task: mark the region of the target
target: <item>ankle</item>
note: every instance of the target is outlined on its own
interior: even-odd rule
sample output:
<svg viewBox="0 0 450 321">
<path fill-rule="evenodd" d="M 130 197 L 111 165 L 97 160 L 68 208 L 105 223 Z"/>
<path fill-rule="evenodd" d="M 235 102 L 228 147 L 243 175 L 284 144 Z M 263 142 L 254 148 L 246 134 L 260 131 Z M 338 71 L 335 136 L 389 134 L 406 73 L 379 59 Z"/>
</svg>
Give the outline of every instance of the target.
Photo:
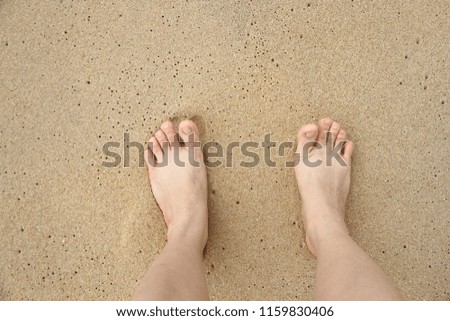
<svg viewBox="0 0 450 321">
<path fill-rule="evenodd" d="M 325 250 L 333 248 L 338 245 L 342 239 L 351 238 L 345 225 L 346 224 L 328 224 L 319 228 L 312 228 L 310 227 L 306 229 L 306 234 L 310 244 L 312 247 L 313 254 L 317 257 Z"/>
<path fill-rule="evenodd" d="M 203 253 L 203 249 L 205 248 L 207 239 L 207 231 L 196 225 L 190 227 L 188 226 L 177 226 L 172 224 L 168 228 L 167 239 L 167 243 L 178 248 L 182 248 L 187 251 L 192 251 L 200 253 Z"/>
<path fill-rule="evenodd" d="M 329 207 L 324 204 L 321 205 L 323 206 L 309 207 L 305 203 L 302 210 L 305 218 L 309 218 L 304 223 L 307 237 L 314 250 L 312 251 L 316 252 L 321 243 L 331 237 L 348 235 L 348 231 L 344 219 L 344 213 L 335 207 Z"/>
</svg>

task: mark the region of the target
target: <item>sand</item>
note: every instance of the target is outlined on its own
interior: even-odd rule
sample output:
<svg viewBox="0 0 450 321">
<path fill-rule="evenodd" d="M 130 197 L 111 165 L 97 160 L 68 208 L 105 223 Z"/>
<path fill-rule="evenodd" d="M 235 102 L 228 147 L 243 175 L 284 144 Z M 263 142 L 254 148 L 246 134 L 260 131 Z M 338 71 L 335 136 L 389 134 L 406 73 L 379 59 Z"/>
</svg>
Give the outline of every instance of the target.
<svg viewBox="0 0 450 321">
<path fill-rule="evenodd" d="M 125 132 L 135 141 L 144 142 L 163 120 L 193 118 L 199 123 L 204 141 L 230 142 L 261 141 L 268 132 L 276 141 L 294 141 L 297 128 L 326 114 L 340 122 L 356 145 L 347 220 L 352 236 L 390 275 L 406 297 L 413 300 L 449 300 L 450 225 L 449 206 L 449 38 L 448 1 L 391 1 L 113 1 L 0 1 L 0 199 L 0 298 L 4 300 L 103 300 L 128 299 L 135 286 L 166 241 L 165 226 L 161 214 L 150 191 L 145 169 L 137 165 L 137 152 L 133 149 L 130 167 L 104 167 L 103 145 L 111 140 L 122 143 Z M 281 157 L 275 166 L 209 168 L 210 236 L 205 254 L 205 267 L 212 300 L 308 300 L 312 298 L 315 260 L 305 247 L 299 209 L 301 205 L 292 169 L 284 167 Z"/>
</svg>

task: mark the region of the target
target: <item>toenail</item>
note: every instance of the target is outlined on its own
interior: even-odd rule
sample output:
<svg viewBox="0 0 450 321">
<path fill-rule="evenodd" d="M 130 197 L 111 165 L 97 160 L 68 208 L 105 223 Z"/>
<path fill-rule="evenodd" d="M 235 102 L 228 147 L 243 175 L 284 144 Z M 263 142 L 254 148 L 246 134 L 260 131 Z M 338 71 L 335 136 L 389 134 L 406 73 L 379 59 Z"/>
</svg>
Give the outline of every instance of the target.
<svg viewBox="0 0 450 321">
<path fill-rule="evenodd" d="M 187 135 L 191 133 L 192 131 L 192 129 L 188 126 L 182 128 L 183 133 Z"/>
<path fill-rule="evenodd" d="M 314 131 L 311 130 L 311 131 L 306 132 L 306 136 L 309 138 L 313 138 L 314 134 Z"/>
<path fill-rule="evenodd" d="M 170 127 L 170 123 L 168 122 L 166 122 L 162 124 L 162 127 L 165 128 L 169 128 Z"/>
<path fill-rule="evenodd" d="M 330 125 L 331 124 L 331 120 L 327 118 L 325 119 L 324 120 L 324 124 L 326 125 Z"/>
</svg>

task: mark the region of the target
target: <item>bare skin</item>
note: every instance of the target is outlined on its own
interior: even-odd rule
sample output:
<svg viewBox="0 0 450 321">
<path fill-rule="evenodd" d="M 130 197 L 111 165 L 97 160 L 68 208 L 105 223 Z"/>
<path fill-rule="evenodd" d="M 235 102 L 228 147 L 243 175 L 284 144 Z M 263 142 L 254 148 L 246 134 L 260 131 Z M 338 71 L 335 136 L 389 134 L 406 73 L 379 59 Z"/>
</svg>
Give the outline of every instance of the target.
<svg viewBox="0 0 450 321">
<path fill-rule="evenodd" d="M 354 148 L 353 142 L 347 140 L 347 135 L 337 122 L 325 117 L 320 120 L 319 127 L 314 124 L 305 125 L 298 131 L 298 143 L 297 152 L 303 155 L 304 146 L 316 146 L 311 148 L 306 148 L 307 156 L 311 162 L 322 161 L 322 165 L 315 167 L 307 166 L 301 160 L 295 168 L 295 172 L 302 200 L 302 214 L 306 232 L 306 241 L 309 249 L 317 258 L 317 267 L 314 298 L 318 300 L 400 300 L 401 296 L 397 289 L 381 269 L 350 237 L 344 221 L 346 200 L 348 195 L 350 184 L 351 159 Z M 325 166 L 326 149 L 319 146 L 326 146 L 327 137 L 329 145 L 334 147 L 341 143 L 343 147 L 340 151 L 343 159 L 347 166 L 342 166 L 334 158 L 331 166 Z"/>
<path fill-rule="evenodd" d="M 168 229 L 168 240 L 166 246 L 150 267 L 144 278 L 136 290 L 133 299 L 138 300 L 208 300 L 208 291 L 202 261 L 208 234 L 207 189 L 206 171 L 201 150 L 198 146 L 191 156 L 188 147 L 180 147 L 180 139 L 185 142 L 199 142 L 199 134 L 196 126 L 192 121 L 186 120 L 179 124 L 179 139 L 176 134 L 174 126 L 171 122 L 165 122 L 149 141 L 149 152 L 146 156 L 147 167 L 153 193 L 163 213 Z M 320 127 L 312 124 L 303 126 L 298 133 L 298 153 L 301 153 L 307 143 L 310 148 L 306 148 L 308 159 L 313 162 L 325 159 L 325 150 L 318 147 L 326 144 L 327 131 L 331 131 L 329 144 L 333 147 L 346 141 L 345 146 L 340 152 L 344 161 L 349 166 L 342 166 L 334 160 L 330 167 L 324 163 L 316 167 L 307 166 L 302 161 L 294 168 L 303 202 L 302 214 L 306 230 L 306 241 L 310 250 L 317 258 L 317 267 L 315 291 L 315 300 L 401 300 L 399 292 L 380 268 L 349 236 L 344 220 L 346 199 L 349 191 L 351 158 L 354 147 L 352 142 L 348 141 L 344 130 L 335 122 L 328 118 L 320 120 Z M 186 165 L 181 167 L 175 162 L 176 157 Z M 198 162 L 197 166 L 190 160 L 190 156 Z M 166 159 L 168 164 L 161 167 Z"/>
<path fill-rule="evenodd" d="M 137 288 L 133 297 L 134 300 L 209 300 L 208 291 L 203 267 L 203 250 L 206 244 L 208 232 L 207 190 L 207 178 L 201 148 L 197 147 L 191 149 L 194 161 L 190 161 L 189 147 L 180 147 L 180 142 L 172 122 L 166 121 L 149 141 L 149 151 L 145 156 L 152 190 L 156 200 L 163 213 L 168 229 L 166 246 L 150 267 L 141 283 Z M 180 123 L 178 132 L 181 139 L 185 142 L 199 142 L 199 134 L 197 126 L 191 120 L 185 120 Z M 181 167 L 174 162 L 178 154 L 178 160 L 184 162 L 185 166 Z M 163 166 L 165 158 L 168 162 Z"/>
</svg>

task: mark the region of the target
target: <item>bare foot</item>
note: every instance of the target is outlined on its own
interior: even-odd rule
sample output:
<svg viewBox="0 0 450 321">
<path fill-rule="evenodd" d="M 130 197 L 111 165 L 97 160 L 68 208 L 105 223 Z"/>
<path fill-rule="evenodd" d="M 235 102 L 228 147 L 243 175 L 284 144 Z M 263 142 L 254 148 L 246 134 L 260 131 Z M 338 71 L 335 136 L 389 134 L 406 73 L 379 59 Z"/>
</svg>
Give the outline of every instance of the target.
<svg viewBox="0 0 450 321">
<path fill-rule="evenodd" d="M 306 234 L 306 242 L 310 251 L 317 257 L 320 242 L 334 233 L 348 233 L 344 222 L 345 206 L 350 184 L 351 160 L 354 147 L 352 141 L 346 141 L 347 137 L 346 133 L 339 124 L 327 117 L 323 117 L 319 123 L 319 128 L 314 124 L 305 125 L 298 131 L 298 143 L 297 152 L 300 156 L 300 160 L 295 167 L 295 172 L 302 200 L 302 213 Z M 330 163 L 326 165 L 327 153 L 331 153 L 331 149 L 337 150 L 336 155 L 342 156 L 339 163 L 337 159 L 333 158 Z M 326 145 L 328 141 L 328 152 Z"/>
<path fill-rule="evenodd" d="M 185 120 L 179 124 L 179 132 L 177 136 L 173 123 L 169 121 L 164 122 L 159 130 L 149 139 L 148 146 L 145 156 L 151 187 L 156 200 L 162 211 L 168 228 L 168 243 L 175 243 L 185 246 L 194 247 L 201 251 L 206 245 L 208 229 L 207 194 L 207 177 L 200 145 L 198 128 L 193 121 Z"/>
</svg>

